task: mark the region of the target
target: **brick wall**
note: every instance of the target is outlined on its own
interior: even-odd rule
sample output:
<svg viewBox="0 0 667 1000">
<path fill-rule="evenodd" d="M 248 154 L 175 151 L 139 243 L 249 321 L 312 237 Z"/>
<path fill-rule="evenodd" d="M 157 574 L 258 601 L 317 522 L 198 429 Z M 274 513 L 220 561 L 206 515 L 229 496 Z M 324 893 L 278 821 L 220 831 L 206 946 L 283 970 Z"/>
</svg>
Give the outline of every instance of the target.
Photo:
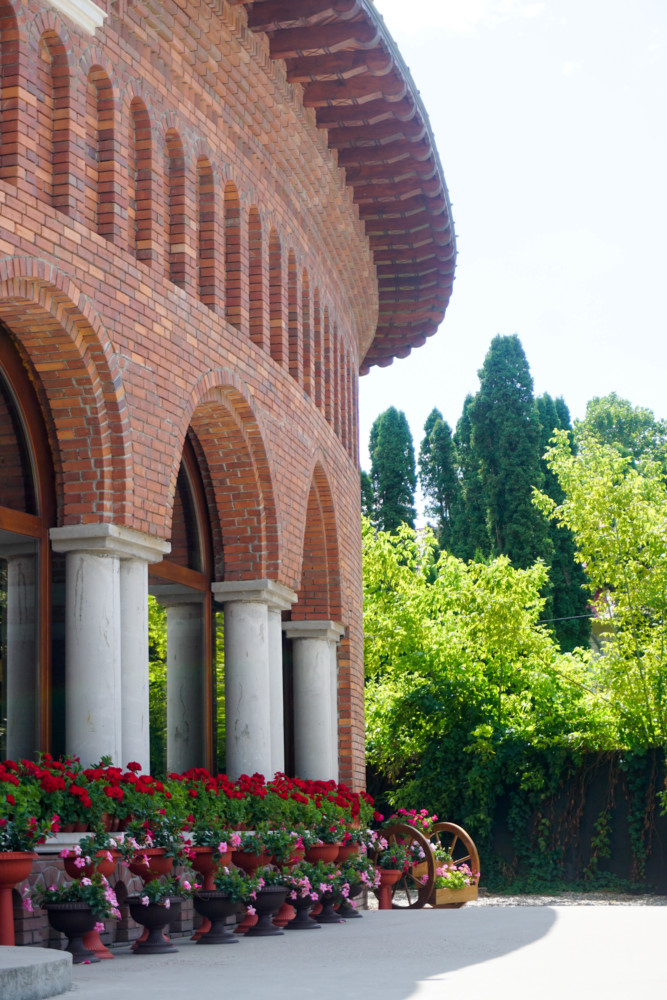
<svg viewBox="0 0 667 1000">
<path fill-rule="evenodd" d="M 295 615 L 332 617 L 348 626 L 341 656 L 342 777 L 363 784 L 363 735 L 360 544 L 356 401 L 360 343 L 366 343 L 377 319 L 377 288 L 370 250 L 342 172 L 280 63 L 270 60 L 266 40 L 247 31 L 244 10 L 221 3 L 171 7 L 151 2 L 134 4 L 119 17 L 114 4 L 104 27 L 91 38 L 44 3 L 0 3 L 0 64 L 2 91 L 0 163 L 0 317 L 20 345 L 39 392 L 54 458 L 59 524 L 111 521 L 169 539 L 177 475 L 187 428 L 192 427 L 206 460 L 224 553 L 225 580 L 271 576 L 301 594 Z M 328 554 L 318 579 L 314 556 L 323 546 Z M 309 512 L 317 510 L 317 524 L 309 527 Z"/>
</svg>

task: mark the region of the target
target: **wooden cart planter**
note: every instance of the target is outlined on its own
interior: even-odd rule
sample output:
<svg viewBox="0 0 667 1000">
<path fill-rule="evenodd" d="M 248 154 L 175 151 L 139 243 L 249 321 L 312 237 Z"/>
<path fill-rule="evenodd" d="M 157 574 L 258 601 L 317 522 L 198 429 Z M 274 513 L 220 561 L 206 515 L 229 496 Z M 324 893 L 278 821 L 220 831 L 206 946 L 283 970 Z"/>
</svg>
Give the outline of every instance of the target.
<svg viewBox="0 0 667 1000">
<path fill-rule="evenodd" d="M 423 853 L 423 860 L 411 867 L 393 887 L 392 908 L 421 908 L 427 905 L 436 908 L 460 908 L 467 902 L 477 899 L 479 886 L 475 885 L 458 890 L 444 889 L 435 889 L 435 877 L 436 863 L 433 848 L 441 846 L 451 857 L 455 865 L 467 864 L 474 873 L 480 872 L 479 855 L 472 839 L 464 829 L 453 823 L 443 822 L 434 824 L 429 839 L 409 824 L 395 824 L 382 831 L 382 835 L 389 841 L 399 842 Z"/>
</svg>

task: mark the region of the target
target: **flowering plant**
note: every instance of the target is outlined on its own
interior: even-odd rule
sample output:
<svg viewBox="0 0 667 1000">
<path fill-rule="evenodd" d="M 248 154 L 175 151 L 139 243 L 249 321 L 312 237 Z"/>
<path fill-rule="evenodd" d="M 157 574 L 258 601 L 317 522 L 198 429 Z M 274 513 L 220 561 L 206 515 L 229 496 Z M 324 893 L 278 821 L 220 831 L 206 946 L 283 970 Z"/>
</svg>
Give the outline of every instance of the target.
<svg viewBox="0 0 667 1000">
<path fill-rule="evenodd" d="M 290 869 L 281 869 L 271 866 L 264 866 L 256 869 L 256 875 L 262 880 L 262 887 L 267 886 L 286 886 L 287 884 L 285 877 L 286 872 Z"/>
<path fill-rule="evenodd" d="M 431 837 L 433 825 L 437 823 L 438 819 L 437 815 L 429 813 L 425 808 L 418 811 L 414 809 L 408 810 L 400 808 L 384 822 L 385 826 L 402 823 L 414 827 L 428 839 Z"/>
<path fill-rule="evenodd" d="M 239 833 L 238 832 L 231 835 L 230 842 L 232 849 L 255 855 L 259 855 L 265 853 L 267 849 L 264 841 L 265 831 L 261 830 L 253 832 L 248 831 Z"/>
<path fill-rule="evenodd" d="M 50 834 L 59 831 L 59 815 L 51 813 L 47 816 L 42 816 L 40 808 L 40 792 L 38 784 L 30 775 L 26 775 L 22 765 L 12 761 L 5 761 L 0 766 L 0 852 L 31 852 L 37 844 L 43 843 Z"/>
<path fill-rule="evenodd" d="M 272 857 L 276 866 L 283 866 L 292 860 L 297 855 L 303 852 L 304 844 L 302 835 L 297 831 L 283 829 L 269 830 L 262 833 L 262 840 L 266 850 Z"/>
<path fill-rule="evenodd" d="M 455 890 L 466 888 L 477 884 L 479 877 L 479 873 L 473 873 L 467 864 L 457 865 L 446 865 L 436 868 L 434 887 L 436 889 L 443 889 L 445 888 Z M 428 881 L 428 876 L 424 876 L 424 880 Z"/>
<path fill-rule="evenodd" d="M 41 906 L 51 903 L 59 903 L 82 902 L 87 904 L 93 913 L 101 920 L 108 918 L 120 918 L 120 913 L 115 893 L 105 877 L 96 872 L 90 878 L 86 877 L 75 879 L 61 885 L 37 886 L 31 890 L 26 890 L 24 894 L 24 907 L 31 911 L 33 903 Z"/>
<path fill-rule="evenodd" d="M 187 873 L 179 875 L 162 876 L 144 884 L 139 899 L 142 905 L 159 904 L 169 908 L 171 904 L 171 899 L 175 897 L 186 898 L 191 896 L 195 890 L 199 888 L 198 884 L 194 882 L 193 876 Z"/>
<path fill-rule="evenodd" d="M 214 873 L 214 884 L 216 889 L 225 893 L 232 901 L 244 903 L 256 898 L 256 893 L 264 884 L 262 878 L 257 875 L 250 875 L 237 868 L 222 867 Z"/>
<path fill-rule="evenodd" d="M 380 875 L 378 869 L 368 856 L 362 854 L 350 856 L 341 866 L 341 873 L 352 886 L 359 884 L 370 889 L 378 887 L 380 883 Z"/>
<path fill-rule="evenodd" d="M 377 868 L 387 870 L 398 870 L 407 871 L 413 863 L 412 854 L 409 847 L 399 842 L 393 842 L 389 843 L 386 838 L 379 836 L 377 840 L 372 854 L 373 860 Z"/>
</svg>

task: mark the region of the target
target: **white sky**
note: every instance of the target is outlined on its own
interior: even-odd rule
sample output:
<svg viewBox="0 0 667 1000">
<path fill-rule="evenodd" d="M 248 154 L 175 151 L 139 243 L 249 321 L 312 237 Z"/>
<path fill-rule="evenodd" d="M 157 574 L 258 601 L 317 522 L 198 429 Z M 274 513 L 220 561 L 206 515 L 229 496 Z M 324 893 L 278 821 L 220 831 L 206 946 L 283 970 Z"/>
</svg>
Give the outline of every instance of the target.
<svg viewBox="0 0 667 1000">
<path fill-rule="evenodd" d="M 614 392 L 667 418 L 667 122 L 667 3 L 659 0 L 375 0 L 412 73 L 429 114 L 451 198 L 458 241 L 458 262 L 453 295 L 441 329 L 423 346 L 385 370 L 375 368 L 361 380 L 360 421 L 362 467 L 369 469 L 367 446 L 372 421 L 391 404 L 406 412 L 418 452 L 427 413 L 436 405 L 454 429 L 466 393 L 478 391 L 478 373 L 493 335 L 518 333 L 528 357 L 537 392 L 563 396 L 574 418 L 583 416 L 588 398 Z"/>
</svg>

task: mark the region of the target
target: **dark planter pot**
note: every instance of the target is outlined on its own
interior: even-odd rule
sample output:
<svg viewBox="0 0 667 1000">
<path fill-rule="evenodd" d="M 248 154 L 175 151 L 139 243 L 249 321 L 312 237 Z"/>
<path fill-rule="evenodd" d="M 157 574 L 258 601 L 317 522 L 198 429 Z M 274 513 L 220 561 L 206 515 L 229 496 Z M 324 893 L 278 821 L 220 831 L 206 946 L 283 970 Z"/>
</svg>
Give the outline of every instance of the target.
<svg viewBox="0 0 667 1000">
<path fill-rule="evenodd" d="M 253 904 L 258 917 L 257 923 L 246 932 L 246 937 L 265 936 L 275 936 L 284 934 L 283 930 L 273 925 L 273 920 L 286 898 L 288 890 L 287 886 L 266 886 L 257 892 L 257 897 Z"/>
<path fill-rule="evenodd" d="M 319 923 L 310 916 L 310 910 L 314 907 L 314 902 L 311 898 L 298 896 L 296 899 L 291 900 L 291 904 L 296 912 L 296 916 L 286 926 L 286 930 L 320 929 Z"/>
<path fill-rule="evenodd" d="M 147 934 L 144 940 L 139 940 L 134 951 L 134 955 L 161 954 L 174 953 L 178 951 L 162 933 L 163 929 L 169 924 L 170 916 L 170 910 L 162 904 L 152 903 L 145 907 L 141 902 L 140 897 L 136 896 L 126 898 L 132 918 L 139 924 L 145 927 Z"/>
<path fill-rule="evenodd" d="M 227 919 L 233 915 L 239 916 L 243 910 L 242 904 L 231 899 L 226 893 L 215 890 L 207 891 L 202 889 L 192 897 L 195 911 L 210 922 L 210 929 L 201 935 L 197 940 L 197 944 L 237 944 L 238 940 L 226 925 Z"/>
<path fill-rule="evenodd" d="M 337 911 L 341 918 L 346 919 L 362 918 L 362 914 L 344 898 Z M 359 882 L 350 884 L 349 899 L 354 899 L 361 895 L 363 888 L 363 884 Z"/>
<path fill-rule="evenodd" d="M 323 924 L 334 924 L 343 923 L 343 918 L 333 908 L 335 899 L 335 895 L 333 891 L 328 891 L 320 894 L 320 901 L 322 905 L 322 909 L 316 918 L 318 923 Z"/>
<path fill-rule="evenodd" d="M 49 922 L 54 929 L 66 935 L 68 939 L 66 950 L 72 954 L 74 964 L 99 962 L 100 958 L 83 945 L 83 936 L 94 928 L 97 919 L 86 902 L 72 902 L 66 903 L 48 902 L 42 907 L 46 910 Z"/>
</svg>

